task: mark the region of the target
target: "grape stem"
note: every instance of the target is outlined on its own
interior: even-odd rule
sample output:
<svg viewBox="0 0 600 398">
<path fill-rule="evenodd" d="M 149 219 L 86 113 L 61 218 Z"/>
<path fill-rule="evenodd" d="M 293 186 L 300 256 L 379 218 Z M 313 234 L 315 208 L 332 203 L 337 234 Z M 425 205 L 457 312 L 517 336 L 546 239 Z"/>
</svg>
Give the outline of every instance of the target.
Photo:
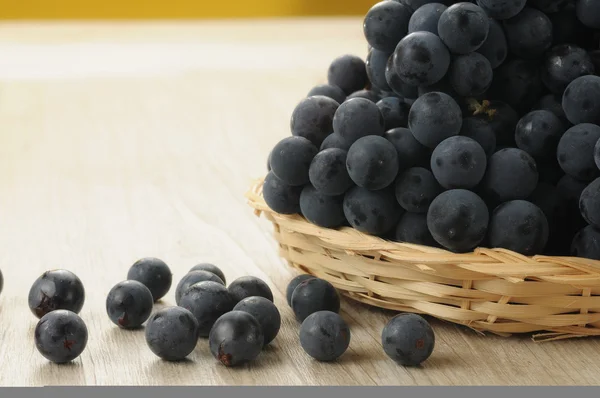
<svg viewBox="0 0 600 398">
<path fill-rule="evenodd" d="M 476 99 L 472 98 L 467 98 L 467 102 L 470 110 L 473 111 L 473 115 L 486 114 L 491 120 L 496 113 L 496 109 L 490 109 L 490 101 L 484 99 L 480 104 Z"/>
</svg>

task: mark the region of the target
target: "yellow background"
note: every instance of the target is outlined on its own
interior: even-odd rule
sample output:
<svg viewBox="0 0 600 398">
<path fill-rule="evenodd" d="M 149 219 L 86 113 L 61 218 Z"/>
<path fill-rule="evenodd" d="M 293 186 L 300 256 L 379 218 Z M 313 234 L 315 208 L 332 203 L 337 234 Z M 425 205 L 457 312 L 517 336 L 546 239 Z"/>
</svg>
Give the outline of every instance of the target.
<svg viewBox="0 0 600 398">
<path fill-rule="evenodd" d="M 209 0 L 166 0 L 160 1 L 152 0 L 0 0 L 0 19 L 159 19 L 228 18 L 251 17 L 297 16 L 344 15 L 363 15 L 378 0 Z"/>
</svg>

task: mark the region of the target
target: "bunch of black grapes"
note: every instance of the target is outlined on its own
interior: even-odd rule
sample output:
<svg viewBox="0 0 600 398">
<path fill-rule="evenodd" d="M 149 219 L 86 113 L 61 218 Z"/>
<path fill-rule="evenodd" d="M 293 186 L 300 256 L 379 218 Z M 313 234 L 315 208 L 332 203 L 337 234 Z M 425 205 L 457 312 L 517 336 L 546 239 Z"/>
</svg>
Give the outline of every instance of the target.
<svg viewBox="0 0 600 398">
<path fill-rule="evenodd" d="M 277 143 L 270 154 L 263 195 L 271 209 L 282 214 L 300 214 L 314 224 L 328 228 L 350 226 L 362 232 L 401 242 L 443 247 L 454 252 L 468 252 L 477 247 L 505 248 L 525 255 L 552 254 L 600 259 L 600 17 L 600 0 L 480 0 L 469 2 L 414 0 L 377 2 L 366 14 L 363 27 L 369 50 L 365 59 L 352 55 L 339 56 L 330 64 L 326 84 L 313 87 L 292 112 L 291 135 Z"/>
</svg>

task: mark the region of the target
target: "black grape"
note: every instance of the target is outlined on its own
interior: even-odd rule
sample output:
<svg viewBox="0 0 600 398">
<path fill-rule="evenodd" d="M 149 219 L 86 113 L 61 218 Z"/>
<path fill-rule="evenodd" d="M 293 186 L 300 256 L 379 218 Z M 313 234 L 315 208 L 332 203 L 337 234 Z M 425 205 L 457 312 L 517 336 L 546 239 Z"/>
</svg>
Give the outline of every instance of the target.
<svg viewBox="0 0 600 398">
<path fill-rule="evenodd" d="M 379 136 L 366 136 L 356 141 L 350 148 L 347 155 L 346 164 L 351 179 L 360 187 L 371 190 L 380 190 L 390 185 L 397 176 L 399 168 L 398 154 L 393 144 L 384 138 Z"/>
<path fill-rule="evenodd" d="M 572 241 L 571 250 L 571 254 L 574 256 L 596 260 L 600 260 L 600 231 L 592 226 L 591 225 L 584 228 L 577 233 Z"/>
<path fill-rule="evenodd" d="M 526 199 L 534 190 L 538 182 L 539 176 L 535 160 L 528 154 L 524 151 L 516 148 L 506 148 L 494 153 L 488 160 L 486 172 L 481 184 L 481 188 L 486 200 L 493 204 L 497 204 L 511 200 L 522 199 Z"/>
<path fill-rule="evenodd" d="M 410 106 L 401 99 L 396 97 L 389 97 L 382 99 L 376 104 L 384 118 L 384 127 L 386 131 L 398 127 L 406 127 L 408 123 L 408 117 Z"/>
<path fill-rule="evenodd" d="M 556 94 L 562 94 L 566 88 L 572 81 L 581 76 L 590 75 L 594 74 L 595 69 L 591 58 L 585 50 L 574 45 L 568 44 L 562 44 L 554 47 L 546 54 L 541 69 L 541 78 L 543 82 L 550 91 Z"/>
<path fill-rule="evenodd" d="M 459 188 L 470 189 L 476 187 L 484 176 L 487 161 L 485 152 L 479 143 L 469 137 L 459 136 L 455 136 L 442 141 L 434 150 L 431 157 L 431 169 L 436 179 L 443 188 L 450 189 L 455 189 Z"/>
<path fill-rule="evenodd" d="M 352 55 L 344 55 L 335 59 L 330 66 L 328 70 L 328 84 L 340 87 L 346 95 L 352 94 L 352 93 L 365 88 L 368 82 L 368 78 L 364 61 L 359 57 Z"/>
<path fill-rule="evenodd" d="M 493 72 L 492 67 L 488 59 L 480 53 L 475 52 L 465 55 L 461 55 L 454 57 L 449 70 L 449 80 L 456 93 L 464 97 L 474 97 L 485 93 L 489 88 L 492 82 L 493 76 Z"/>
<path fill-rule="evenodd" d="M 481 46 L 476 51 L 486 57 L 490 63 L 491 67 L 494 69 L 501 65 L 505 60 L 508 54 L 508 45 L 504 31 L 501 24 L 497 21 L 489 17 L 489 30 L 487 38 Z"/>
<path fill-rule="evenodd" d="M 455 252 L 467 252 L 473 250 L 482 242 L 486 235 L 489 219 L 489 211 L 483 200 L 476 194 L 470 191 L 461 189 L 454 189 L 442 193 L 436 197 L 430 206 L 427 215 L 427 223 L 433 238 L 445 248 Z"/>
<path fill-rule="evenodd" d="M 527 0 L 477 0 L 477 4 L 492 18 L 498 20 L 502 20 L 511 18 L 515 16 L 526 6 Z"/>
<path fill-rule="evenodd" d="M 366 70 L 371 84 L 381 90 L 387 91 L 391 91 L 392 89 L 387 82 L 386 77 L 386 67 L 391 54 L 385 52 L 373 49 L 368 53 L 366 60 Z"/>
<path fill-rule="evenodd" d="M 349 95 L 345 100 L 349 100 L 355 98 L 361 98 L 369 100 L 375 103 L 379 101 L 380 99 L 379 95 L 374 91 L 372 90 L 368 90 L 364 89 L 366 90 L 360 90 L 353 93 Z"/>
<path fill-rule="evenodd" d="M 542 12 L 536 9 L 529 7 L 525 7 L 518 15 L 503 22 L 505 32 L 508 44 L 509 50 L 518 57 L 526 59 L 533 59 L 542 55 L 552 44 L 553 37 L 552 32 L 552 24 L 549 18 Z"/>
<path fill-rule="evenodd" d="M 419 95 L 417 86 L 413 86 L 404 82 L 400 77 L 396 71 L 394 65 L 394 55 L 392 54 L 389 58 L 387 64 L 386 63 L 385 76 L 386 80 L 393 92 L 405 98 L 416 99 Z"/>
<path fill-rule="evenodd" d="M 395 190 L 396 198 L 404 210 L 415 213 L 426 213 L 431 203 L 443 190 L 430 171 L 424 168 L 418 167 L 413 167 L 401 173 L 396 180 Z"/>
<path fill-rule="evenodd" d="M 300 212 L 300 208 L 299 204 L 300 196 L 303 187 L 301 186 L 294 187 L 287 184 L 282 181 L 273 174 L 273 172 L 269 172 L 265 178 L 263 189 L 263 197 L 268 206 L 274 211 L 281 214 L 295 214 Z"/>
<path fill-rule="evenodd" d="M 485 111 L 473 117 L 475 117 L 488 122 L 492 130 L 496 136 L 496 144 L 499 146 L 515 146 L 515 129 L 519 119 L 518 113 L 509 105 L 501 101 L 488 101 L 490 102 L 481 108 Z"/>
<path fill-rule="evenodd" d="M 527 114 L 521 118 L 516 127 L 515 136 L 517 146 L 528 153 L 535 158 L 554 158 L 556 154 L 558 143 L 565 131 L 565 127 L 558 117 L 551 112 L 546 110 L 535 110 Z"/>
<path fill-rule="evenodd" d="M 546 245 L 549 235 L 549 225 L 545 215 L 540 208 L 530 202 L 523 200 L 514 200 L 502 204 L 496 208 L 494 210 L 490 220 L 488 240 L 492 248 L 504 248 L 525 255 L 534 255 L 541 252 Z"/>
<path fill-rule="evenodd" d="M 324 139 L 332 132 L 333 128 L 332 122 L 335 113 L 339 106 L 337 102 L 329 97 L 321 96 L 313 96 L 304 99 L 296 106 L 292 114 L 290 123 L 291 129 L 293 135 L 303 137 L 309 140 L 315 145 L 319 147 Z"/>
<path fill-rule="evenodd" d="M 596 143 L 594 147 L 594 160 L 596 165 L 600 170 L 600 138 Z"/>
<path fill-rule="evenodd" d="M 567 130 L 562 137 L 559 142 L 557 150 L 557 155 L 560 166 L 566 173 L 579 180 L 584 181 L 590 181 L 596 178 L 600 173 L 594 159 L 594 149 L 597 142 L 600 137 L 600 127 L 596 125 L 587 123 L 583 123 L 574 126 Z"/>
<path fill-rule="evenodd" d="M 548 94 L 540 98 L 540 99 L 533 109 L 536 110 L 547 110 L 551 112 L 558 117 L 566 128 L 573 126 L 568 120 L 566 116 L 562 107 L 562 95 Z"/>
<path fill-rule="evenodd" d="M 489 30 L 489 22 L 488 17 L 482 8 L 474 4 L 465 2 L 461 2 L 453 5 L 443 12 L 438 21 L 438 33 L 440 38 L 452 53 L 457 54 L 466 54 L 477 50 L 486 40 Z"/>
<path fill-rule="evenodd" d="M 539 99 L 543 92 L 544 87 L 540 77 L 539 68 L 537 62 L 520 59 L 512 59 L 505 62 L 494 71 L 494 78 L 489 93 L 490 97 L 508 104 L 520 114 L 528 112 Z"/>
<path fill-rule="evenodd" d="M 337 196 L 332 196 L 326 195 L 318 191 L 312 185 L 306 185 L 301 193 L 299 202 L 302 215 L 310 222 L 316 225 L 326 228 L 336 228 L 344 225 L 346 220 L 343 209 L 343 195 Z"/>
<path fill-rule="evenodd" d="M 530 0 L 533 6 L 543 12 L 548 14 L 555 13 L 562 10 L 569 4 L 571 0 Z"/>
<path fill-rule="evenodd" d="M 588 75 L 579 77 L 572 81 L 567 87 L 564 93 L 562 101 L 562 106 L 569 121 L 574 124 L 587 123 L 600 124 L 600 77 Z"/>
<path fill-rule="evenodd" d="M 322 151 L 326 149 L 333 148 L 337 148 L 342 149 L 347 151 L 350 147 L 352 145 L 345 140 L 337 133 L 333 133 L 327 136 L 321 145 L 320 150 Z"/>
<path fill-rule="evenodd" d="M 468 137 L 479 143 L 483 149 L 487 157 L 490 157 L 495 152 L 496 146 L 496 136 L 491 124 L 487 120 L 476 117 L 463 118 L 462 126 L 460 132 L 460 136 Z"/>
<path fill-rule="evenodd" d="M 390 1 L 381 1 L 373 6 L 366 14 L 363 24 L 363 29 L 366 40 L 375 49 L 391 53 L 395 48 L 399 41 L 407 34 L 409 21 L 411 16 L 411 10 L 401 3 Z"/>
<path fill-rule="evenodd" d="M 396 228 L 395 237 L 395 241 L 434 247 L 439 246 L 429 231 L 427 224 L 427 214 L 411 213 L 405 213 L 400 219 Z"/>
<path fill-rule="evenodd" d="M 410 19 L 408 27 L 408 33 L 411 33 L 421 31 L 426 31 L 438 35 L 438 22 L 441 15 L 448 7 L 439 3 L 430 3 L 422 6 L 415 10 Z"/>
<path fill-rule="evenodd" d="M 394 145 L 398 154 L 399 164 L 399 169 L 404 170 L 411 167 L 429 167 L 429 162 L 431 151 L 416 140 L 410 130 L 406 128 L 398 128 L 387 131 L 383 136 Z"/>
<path fill-rule="evenodd" d="M 311 163 L 309 171 L 309 179 L 313 186 L 322 194 L 333 196 L 344 194 L 353 184 L 348 173 L 346 166 L 347 151 L 335 148 L 331 148 L 319 152 L 314 158 Z"/>
<path fill-rule="evenodd" d="M 352 227 L 361 232 L 373 235 L 384 235 L 393 229 L 404 212 L 396 201 L 393 190 L 386 189 L 377 191 L 371 191 L 358 187 L 354 187 L 347 192 L 344 198 L 343 206 L 345 215 L 347 220 Z"/>
<path fill-rule="evenodd" d="M 331 98 L 339 104 L 343 103 L 346 99 L 346 95 L 341 88 L 332 85 L 326 84 L 322 84 L 316 86 L 311 89 L 307 95 L 307 97 L 316 96 L 320 95 L 321 96 L 325 96 Z"/>
<path fill-rule="evenodd" d="M 376 135 L 381 136 L 384 132 L 384 118 L 376 104 L 369 100 L 362 98 L 354 98 L 347 101 L 340 105 L 333 118 L 333 130 L 341 136 L 346 141 L 351 145 L 360 138 L 370 135 Z"/>
<path fill-rule="evenodd" d="M 409 113 L 409 128 L 417 140 L 422 144 L 433 149 L 443 140 L 459 133 L 462 125 L 462 113 L 460 108 L 454 99 L 448 95 L 440 92 L 430 92 L 419 97 L 412 106 Z"/>
<path fill-rule="evenodd" d="M 310 141 L 305 138 L 297 136 L 291 136 L 283 139 L 276 144 L 272 151 L 270 164 L 273 172 L 277 177 L 287 184 L 293 186 L 303 185 L 309 182 L 308 171 L 311 163 L 318 150 Z"/>
<path fill-rule="evenodd" d="M 593 181 L 582 191 L 579 202 L 579 206 L 581 214 L 585 221 L 597 228 L 600 228 L 600 178 L 598 178 Z"/>
<path fill-rule="evenodd" d="M 590 28 L 596 29 L 600 29 L 600 3 L 596 0 L 577 0 L 576 5 L 576 11 L 578 19 L 586 26 Z"/>
<path fill-rule="evenodd" d="M 428 32 L 415 32 L 406 36 L 398 43 L 393 56 L 393 67 L 400 78 L 404 83 L 415 86 L 430 85 L 435 83 L 442 79 L 447 72 L 450 64 L 450 55 L 446 47 L 439 37 L 432 33 Z"/>
</svg>

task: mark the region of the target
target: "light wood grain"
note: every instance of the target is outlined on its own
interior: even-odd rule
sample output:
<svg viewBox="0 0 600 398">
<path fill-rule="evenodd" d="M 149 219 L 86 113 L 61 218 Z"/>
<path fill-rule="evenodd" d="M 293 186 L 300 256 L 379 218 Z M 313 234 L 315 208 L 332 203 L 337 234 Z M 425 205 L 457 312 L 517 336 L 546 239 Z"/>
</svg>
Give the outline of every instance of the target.
<svg viewBox="0 0 600 398">
<path fill-rule="evenodd" d="M 96 24 L 0 25 L 0 267 L 5 277 L 5 288 L 0 297 L 0 385 L 84 384 L 89 385 L 227 384 L 298 385 L 600 384 L 599 340 L 586 338 L 537 345 L 525 337 L 502 339 L 432 320 L 438 338 L 435 352 L 422 368 L 402 368 L 389 360 L 380 347 L 380 332 L 393 313 L 343 301 L 342 314 L 352 327 L 351 347 L 338 363 L 324 364 L 311 360 L 298 346 L 298 326 L 284 300 L 285 286 L 294 274 L 278 257 L 268 222 L 255 217 L 243 198 L 253 179 L 264 174 L 266 157 L 272 144 L 289 134 L 289 116 L 295 104 L 314 84 L 321 83 L 331 58 L 346 52 L 366 55 L 360 19 L 296 21 L 268 21 L 172 24 Z M 114 284 L 125 278 L 129 265 L 142 256 L 156 256 L 168 262 L 177 282 L 193 264 L 204 261 L 217 263 L 231 280 L 248 273 L 265 279 L 272 288 L 283 319 L 282 332 L 256 362 L 238 369 L 228 369 L 214 362 L 203 339 L 187 363 L 165 363 L 153 355 L 146 345 L 142 331 L 121 331 L 108 320 L 104 306 L 106 294 Z M 34 348 L 33 331 L 36 321 L 27 307 L 27 293 L 34 279 L 48 268 L 63 267 L 78 273 L 87 288 L 87 299 L 81 315 L 91 331 L 87 350 L 70 365 L 59 366 L 48 363 Z M 174 288 L 160 305 L 174 305 Z"/>
</svg>

